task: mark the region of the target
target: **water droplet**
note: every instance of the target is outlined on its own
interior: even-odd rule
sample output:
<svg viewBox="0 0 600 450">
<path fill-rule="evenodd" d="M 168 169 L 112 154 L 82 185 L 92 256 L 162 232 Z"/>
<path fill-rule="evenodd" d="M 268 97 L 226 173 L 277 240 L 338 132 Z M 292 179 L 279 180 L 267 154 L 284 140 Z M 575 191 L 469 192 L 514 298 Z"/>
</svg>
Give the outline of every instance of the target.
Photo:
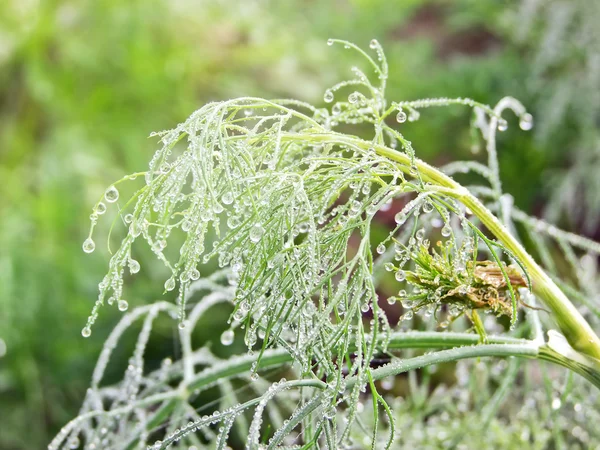
<svg viewBox="0 0 600 450">
<path fill-rule="evenodd" d="M 441 232 L 442 236 L 447 237 L 449 237 L 452 233 L 452 229 L 447 223 L 441 230 Z"/>
<path fill-rule="evenodd" d="M 502 132 L 507 130 L 508 126 L 508 124 L 506 120 L 501 118 L 499 119 L 498 120 L 497 129 Z"/>
<path fill-rule="evenodd" d="M 398 123 L 402 123 L 406 122 L 407 118 L 407 116 L 405 112 L 401 110 L 397 112 L 396 119 Z"/>
<path fill-rule="evenodd" d="M 164 287 L 166 291 L 171 291 L 175 288 L 176 284 L 175 278 L 174 277 L 170 277 L 164 284 Z"/>
<path fill-rule="evenodd" d="M 379 47 L 379 43 L 377 39 L 372 39 L 370 42 L 370 48 L 373 49 L 377 49 L 375 48 Z"/>
<path fill-rule="evenodd" d="M 324 101 L 328 103 L 330 103 L 333 101 L 334 97 L 333 93 L 329 90 L 326 90 L 324 94 Z"/>
<path fill-rule="evenodd" d="M 84 252 L 86 253 L 90 253 L 94 251 L 95 249 L 95 245 L 94 241 L 90 238 L 87 238 L 83 243 L 82 247 Z"/>
<path fill-rule="evenodd" d="M 401 211 L 396 214 L 394 218 L 397 225 L 401 225 L 402 224 L 406 221 L 407 218 L 406 214 Z"/>
<path fill-rule="evenodd" d="M 125 215 L 124 218 L 125 223 L 129 224 L 130 223 L 133 221 L 133 215 L 129 213 Z"/>
<path fill-rule="evenodd" d="M 413 307 L 414 303 L 415 302 L 409 299 L 405 298 L 401 301 L 403 308 L 409 309 Z"/>
<path fill-rule="evenodd" d="M 330 46 L 332 46 L 334 44 L 334 40 L 332 39 L 328 39 L 327 41 L 327 45 Z"/>
<path fill-rule="evenodd" d="M 258 373 L 254 372 L 252 372 L 250 376 L 251 380 L 253 381 L 257 381 L 259 377 Z"/>
<path fill-rule="evenodd" d="M 186 327 L 186 322 L 184 321 L 180 321 L 178 324 L 178 328 L 181 330 L 185 329 Z"/>
<path fill-rule="evenodd" d="M 119 193 L 118 191 L 114 186 L 110 186 L 105 192 L 104 196 L 107 202 L 112 203 L 113 203 L 117 201 L 119 197 Z"/>
<path fill-rule="evenodd" d="M 131 274 L 134 274 L 139 272 L 140 270 L 140 265 L 138 261 L 133 259 L 130 259 L 129 262 L 129 269 Z"/>
<path fill-rule="evenodd" d="M 420 241 L 423 240 L 423 239 L 425 235 L 425 230 L 422 228 L 418 230 L 417 231 L 415 234 L 416 239 Z"/>
<path fill-rule="evenodd" d="M 560 399 L 560 398 L 557 397 L 553 399 L 552 402 L 551 406 L 553 410 L 557 410 L 561 407 L 562 403 Z"/>
<path fill-rule="evenodd" d="M 121 311 L 126 311 L 128 308 L 128 302 L 125 300 L 122 299 L 118 301 L 118 309 Z"/>
<path fill-rule="evenodd" d="M 410 310 L 401 316 L 400 320 L 405 321 L 411 320 L 413 318 L 414 314 L 412 310 Z"/>
<path fill-rule="evenodd" d="M 405 280 L 406 279 L 406 275 L 404 271 L 402 270 L 398 270 L 395 274 L 395 279 L 400 282 Z"/>
<path fill-rule="evenodd" d="M 383 264 L 386 271 L 390 271 L 394 270 L 394 266 L 393 264 L 388 262 L 388 263 Z"/>
<path fill-rule="evenodd" d="M 370 307 L 371 306 L 367 303 L 365 303 L 361 305 L 361 310 L 363 313 L 367 313 L 369 311 Z"/>
<path fill-rule="evenodd" d="M 433 211 L 434 207 L 433 203 L 429 201 L 428 201 L 424 203 L 423 207 L 423 211 L 426 213 L 430 213 Z"/>
<path fill-rule="evenodd" d="M 77 449 L 80 445 L 80 441 L 78 437 L 76 436 L 72 437 L 68 442 L 69 448 L 73 449 Z"/>
<path fill-rule="evenodd" d="M 232 204 L 234 199 L 233 196 L 232 192 L 225 192 L 222 197 L 221 199 L 223 203 L 227 205 Z"/>
<path fill-rule="evenodd" d="M 382 243 L 377 246 L 376 250 L 378 254 L 383 254 L 385 252 L 386 248 L 384 244 Z"/>
<path fill-rule="evenodd" d="M 252 228 L 249 233 L 249 237 L 251 241 L 251 242 L 255 243 L 259 242 L 264 233 L 264 231 L 263 227 L 259 224 L 255 224 Z"/>
<path fill-rule="evenodd" d="M 519 126 L 521 129 L 527 131 L 532 129 L 533 125 L 533 118 L 531 114 L 527 113 L 525 113 L 520 117 Z"/>
<path fill-rule="evenodd" d="M 106 206 L 103 202 L 99 202 L 96 206 L 95 211 L 96 214 L 101 215 L 105 213 L 106 211 Z"/>
<path fill-rule="evenodd" d="M 359 96 L 357 92 L 352 92 L 348 97 L 348 102 L 351 104 L 355 104 L 358 102 Z"/>
<path fill-rule="evenodd" d="M 229 329 L 223 332 L 220 337 L 221 344 L 225 346 L 228 346 L 232 344 L 234 340 L 234 334 L 233 330 Z"/>
<path fill-rule="evenodd" d="M 86 326 L 81 331 L 82 336 L 86 338 L 90 336 L 91 335 L 91 331 L 90 327 Z"/>
<path fill-rule="evenodd" d="M 397 300 L 396 297 L 392 296 L 388 298 L 387 301 L 389 305 L 393 305 L 395 304 Z"/>
</svg>

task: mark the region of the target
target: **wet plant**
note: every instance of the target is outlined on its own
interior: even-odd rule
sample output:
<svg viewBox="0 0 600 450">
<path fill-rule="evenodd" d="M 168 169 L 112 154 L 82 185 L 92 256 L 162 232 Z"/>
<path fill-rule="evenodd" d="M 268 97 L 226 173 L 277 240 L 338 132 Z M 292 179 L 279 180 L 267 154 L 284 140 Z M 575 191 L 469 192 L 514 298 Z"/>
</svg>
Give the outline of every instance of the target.
<svg viewBox="0 0 600 450">
<path fill-rule="evenodd" d="M 531 129 L 533 119 L 516 99 L 504 98 L 493 108 L 469 99 L 438 98 L 390 103 L 384 95 L 389 70 L 381 45 L 373 39 L 369 53 L 349 42 L 332 39 L 328 42 L 356 52 L 367 68 L 352 67 L 353 77 L 326 89 L 323 100 L 331 108 L 319 108 L 297 100 L 245 98 L 207 104 L 174 129 L 154 134 L 161 143 L 146 172 L 133 173 L 112 184 L 93 208 L 90 232 L 82 247 L 88 254 L 95 250 L 94 228 L 110 207 L 118 209 L 114 224 L 124 223 L 125 235 L 114 252 L 82 336 L 89 337 L 103 308 L 115 307 L 126 313 L 105 344 L 80 414 L 63 428 L 49 448 L 225 448 L 242 443 L 248 448 L 364 448 L 363 436 L 356 438 L 355 426 L 367 431 L 371 448 L 391 448 L 405 430 L 381 384 L 387 379 L 439 364 L 484 357 L 540 359 L 564 366 L 600 387 L 600 341 L 592 328 L 598 324 L 597 287 L 585 280 L 594 278 L 600 245 L 542 222 L 515 208 L 500 182 L 495 136 L 508 128 L 507 109 L 515 114 L 522 130 Z M 471 108 L 474 145 L 485 145 L 489 162 L 457 162 L 438 168 L 421 161 L 409 138 L 411 124 L 436 107 Z M 164 292 L 176 292 L 176 303 L 163 301 L 130 309 L 123 277 L 143 270 L 136 258 L 137 241 L 146 244 L 165 267 Z M 220 337 L 220 344 L 230 346 L 239 335 L 248 352 L 221 361 L 207 346 L 194 348 L 192 336 L 199 320 L 218 304 L 232 305 L 229 327 Z M 181 357 L 156 369 L 147 368 L 143 357 L 154 324 L 163 316 L 177 318 Z M 123 334 L 139 320 L 143 324 L 122 382 L 103 385 L 104 373 Z M 384 239 L 376 239 L 372 231 L 378 217 L 391 207 L 397 211 Z M 385 300 L 380 296 L 382 283 L 395 283 L 398 293 Z M 219 401 L 201 404 L 202 394 L 215 387 L 220 390 Z M 470 171 L 480 179 L 479 184 L 460 185 L 455 179 Z M 367 421 L 360 406 L 366 396 L 373 403 Z M 404 311 L 397 325 L 388 316 L 393 307 Z M 559 259 L 570 264 L 571 276 L 558 269 Z M 132 195 L 123 195 L 125 183 L 137 183 Z M 532 240 L 533 257 L 520 242 Z M 221 268 L 210 275 L 212 261 Z"/>
</svg>

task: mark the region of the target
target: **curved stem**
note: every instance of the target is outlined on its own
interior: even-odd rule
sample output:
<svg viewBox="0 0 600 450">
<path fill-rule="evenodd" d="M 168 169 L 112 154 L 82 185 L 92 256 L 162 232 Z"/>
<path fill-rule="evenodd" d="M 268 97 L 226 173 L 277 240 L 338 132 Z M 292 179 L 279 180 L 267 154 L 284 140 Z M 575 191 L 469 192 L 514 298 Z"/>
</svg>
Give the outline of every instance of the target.
<svg viewBox="0 0 600 450">
<path fill-rule="evenodd" d="M 541 298 L 545 305 L 552 311 L 554 320 L 573 348 L 583 353 L 600 360 L 600 339 L 588 323 L 566 296 L 497 218 L 473 195 L 464 187 L 436 168 L 416 158 L 412 161 L 408 155 L 390 148 L 357 138 L 332 132 L 326 133 L 298 134 L 288 134 L 282 135 L 282 140 L 295 141 L 316 141 L 349 146 L 366 150 L 372 147 L 380 155 L 399 163 L 399 169 L 406 173 L 410 173 L 411 163 L 416 165 L 423 180 L 445 188 L 446 195 L 452 196 L 469 208 L 498 240 L 519 259 L 527 270 L 532 281 L 534 293 Z"/>
<path fill-rule="evenodd" d="M 484 357 L 488 356 L 507 357 L 513 356 L 545 360 L 566 367 L 581 375 L 600 388 L 600 365 L 595 365 L 595 360 L 591 358 L 579 361 L 570 358 L 549 346 L 530 340 L 497 336 L 488 336 L 488 345 L 478 345 L 479 336 L 475 334 L 446 332 L 396 332 L 391 335 L 387 345 L 387 350 L 414 349 L 445 349 L 440 351 L 388 364 L 371 372 L 374 380 L 379 380 L 390 375 L 394 375 L 433 364 L 475 357 Z M 248 374 L 258 355 L 236 357 L 233 361 L 225 361 L 198 373 L 190 383 L 182 385 L 179 390 L 158 394 L 112 411 L 91 411 L 68 423 L 53 441 L 55 449 L 60 443 L 77 424 L 94 417 L 126 414 L 139 407 L 163 403 L 144 425 L 147 430 L 160 425 L 190 392 L 210 386 L 222 379 L 228 379 Z M 266 350 L 261 357 L 260 370 L 277 367 L 293 362 L 292 356 L 284 349 Z M 135 436 L 123 447 L 129 449 L 135 448 L 139 438 Z M 349 379 L 347 388 L 356 382 Z"/>
</svg>

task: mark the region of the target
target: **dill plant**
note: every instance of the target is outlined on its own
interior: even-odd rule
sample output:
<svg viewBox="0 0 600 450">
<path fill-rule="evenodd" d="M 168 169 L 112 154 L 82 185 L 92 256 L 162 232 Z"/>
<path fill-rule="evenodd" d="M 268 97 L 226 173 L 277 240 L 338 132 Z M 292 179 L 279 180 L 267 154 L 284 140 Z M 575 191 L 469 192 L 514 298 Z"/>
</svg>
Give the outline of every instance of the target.
<svg viewBox="0 0 600 450">
<path fill-rule="evenodd" d="M 389 103 L 384 96 L 389 70 L 380 44 L 373 39 L 368 53 L 350 42 L 329 39 L 362 57 L 368 69 L 352 68 L 353 78 L 326 89 L 323 100 L 332 107 L 322 109 L 297 100 L 245 98 L 207 104 L 172 130 L 156 134 L 162 145 L 150 162 L 149 171 L 129 175 L 111 185 L 94 207 L 90 232 L 82 247 L 90 254 L 95 248 L 93 232 L 99 218 L 114 204 L 127 232 L 110 259 L 109 271 L 99 285 L 99 294 L 82 334 L 89 336 L 103 306 L 115 306 L 126 313 L 106 341 L 79 415 L 66 425 L 50 444 L 49 449 L 68 448 L 227 448 L 230 442 L 243 442 L 247 448 L 391 448 L 403 432 L 402 408 L 384 394 L 386 381 L 404 372 L 414 381 L 414 370 L 478 357 L 519 357 L 549 361 L 568 368 L 600 387 L 600 341 L 587 321 L 597 326 L 600 308 L 586 295 L 582 267 L 600 254 L 600 245 L 531 217 L 516 208 L 501 186 L 496 150 L 496 133 L 509 127 L 504 110 L 516 113 L 521 129 L 530 130 L 533 119 L 516 99 L 505 98 L 492 108 L 469 99 L 440 98 Z M 456 162 L 437 169 L 418 159 L 406 133 L 426 108 L 453 106 L 471 107 L 474 145 L 485 144 L 489 163 Z M 168 271 L 163 290 L 177 292 L 176 304 L 162 301 L 130 309 L 123 281 L 126 270 L 135 275 L 140 269 L 132 244 L 144 241 Z M 221 345 L 230 346 L 237 335 L 242 336 L 248 352 L 222 361 L 207 347 L 194 348 L 192 337 L 199 320 L 222 302 L 233 306 L 228 329 L 220 336 Z M 163 316 L 178 318 L 181 358 L 151 371 L 145 367 L 144 354 L 154 323 Z M 123 334 L 139 320 L 143 324 L 123 379 L 115 385 L 103 385 L 106 368 Z M 371 230 L 375 216 L 393 205 L 402 205 L 386 238 L 375 243 Z M 485 427 L 492 423 L 500 400 L 517 376 L 514 368 L 493 395 L 482 419 Z M 393 275 L 399 294 L 379 299 L 378 284 Z M 561 249 L 575 276 L 560 279 L 556 249 Z M 221 394 L 215 403 L 197 405 L 199 395 L 216 386 Z M 464 187 L 452 178 L 470 171 L 482 182 Z M 532 242 L 542 268 L 519 242 L 522 234 Z M 139 183 L 131 198 L 119 199 L 123 183 Z M 391 324 L 385 310 L 403 307 L 399 324 Z M 372 139 L 360 139 L 347 131 L 372 129 Z M 213 259 L 221 268 L 210 275 L 202 274 Z M 566 296 L 584 302 L 580 312 Z M 370 398 L 371 408 L 364 408 L 363 398 Z"/>
</svg>

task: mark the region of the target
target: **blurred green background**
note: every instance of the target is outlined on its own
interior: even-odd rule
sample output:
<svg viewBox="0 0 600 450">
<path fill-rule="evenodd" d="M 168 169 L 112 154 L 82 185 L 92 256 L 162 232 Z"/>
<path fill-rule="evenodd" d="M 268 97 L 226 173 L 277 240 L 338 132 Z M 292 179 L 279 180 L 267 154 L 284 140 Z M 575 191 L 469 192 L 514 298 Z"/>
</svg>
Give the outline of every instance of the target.
<svg viewBox="0 0 600 450">
<path fill-rule="evenodd" d="M 79 334 L 96 296 L 97 285 L 106 270 L 109 254 L 101 245 L 91 256 L 83 253 L 80 246 L 87 234 L 92 206 L 110 183 L 127 172 L 144 171 L 157 145 L 148 133 L 172 127 L 206 102 L 240 96 L 293 97 L 324 106 L 323 90 L 348 75 L 357 55 L 325 44 L 328 37 L 347 39 L 367 48 L 372 37 L 382 42 L 390 63 L 389 100 L 409 100 L 435 96 L 470 97 L 491 105 L 507 94 L 519 98 L 536 118 L 535 132 L 523 133 L 512 116 L 499 144 L 503 184 L 521 208 L 598 239 L 598 218 L 600 213 L 599 138 L 600 49 L 598 8 L 593 1 L 553 1 L 541 6 L 532 1 L 318 0 L 277 1 L 109 0 L 3 0 L 0 4 L 0 298 L 0 449 L 43 449 L 59 428 L 77 413 L 100 348 L 119 315 L 106 309 L 89 340 Z M 425 111 L 420 121 L 405 128 L 420 157 L 435 164 L 486 155 L 472 155 L 468 126 L 469 112 L 464 107 Z M 128 289 L 131 305 L 154 300 L 163 290 L 144 269 Z M 149 257 L 141 266 L 153 268 Z M 224 325 L 214 321 L 219 334 Z"/>
</svg>

